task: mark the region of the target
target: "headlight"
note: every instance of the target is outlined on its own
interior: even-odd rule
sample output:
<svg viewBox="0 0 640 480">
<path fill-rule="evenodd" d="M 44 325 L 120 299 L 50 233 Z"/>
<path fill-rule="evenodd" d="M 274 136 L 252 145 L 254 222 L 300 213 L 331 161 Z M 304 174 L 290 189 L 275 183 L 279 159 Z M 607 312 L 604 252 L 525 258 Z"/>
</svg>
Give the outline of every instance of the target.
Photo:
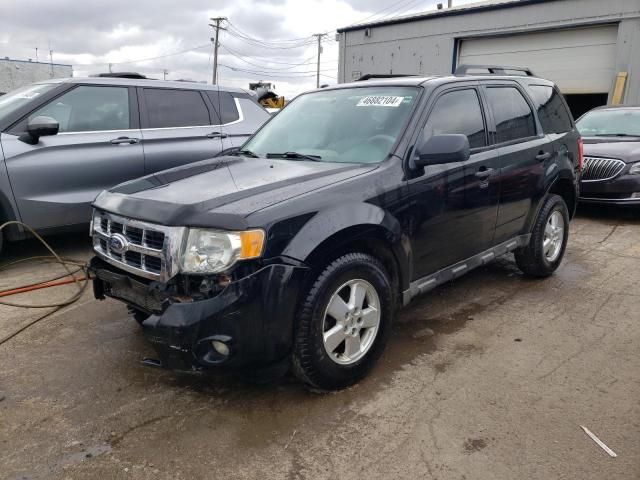
<svg viewBox="0 0 640 480">
<path fill-rule="evenodd" d="M 629 174 L 640 174 L 640 162 L 633 163 L 629 171 Z"/>
<path fill-rule="evenodd" d="M 204 274 L 217 273 L 225 270 L 239 260 L 258 258 L 262 253 L 264 242 L 264 230 L 254 230 L 239 232 L 226 232 L 193 228 L 188 231 L 187 241 L 181 259 L 181 271 L 185 273 Z"/>
</svg>

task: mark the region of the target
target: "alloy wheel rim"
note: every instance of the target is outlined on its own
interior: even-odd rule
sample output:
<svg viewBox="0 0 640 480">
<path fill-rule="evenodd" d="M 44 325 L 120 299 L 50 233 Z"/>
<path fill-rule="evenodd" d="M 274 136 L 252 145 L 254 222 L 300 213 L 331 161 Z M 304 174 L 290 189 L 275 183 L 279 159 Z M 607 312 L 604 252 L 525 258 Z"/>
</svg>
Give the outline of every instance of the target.
<svg viewBox="0 0 640 480">
<path fill-rule="evenodd" d="M 366 355 L 371 348 L 379 329 L 381 316 L 379 296 L 374 287 L 364 279 L 353 279 L 338 287 L 331 296 L 324 314 L 322 330 L 324 348 L 329 357 L 336 363 L 343 365 L 349 365 L 356 362 Z"/>
<path fill-rule="evenodd" d="M 543 252 L 547 261 L 550 262 L 554 262 L 559 257 L 564 241 L 564 220 L 562 214 L 556 210 L 549 217 L 545 226 L 543 242 Z"/>
</svg>

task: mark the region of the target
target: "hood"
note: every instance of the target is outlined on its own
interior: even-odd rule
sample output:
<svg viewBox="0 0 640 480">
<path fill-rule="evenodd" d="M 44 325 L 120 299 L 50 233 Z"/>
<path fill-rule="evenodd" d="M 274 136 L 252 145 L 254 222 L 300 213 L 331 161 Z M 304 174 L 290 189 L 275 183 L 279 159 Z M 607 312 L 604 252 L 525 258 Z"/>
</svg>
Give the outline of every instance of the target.
<svg viewBox="0 0 640 480">
<path fill-rule="evenodd" d="M 245 217 L 257 211 L 315 190 L 374 170 L 378 165 L 346 164 L 300 160 L 270 159 L 227 156 L 187 165 L 154 174 L 119 185 L 99 195 L 94 203 L 95 206 L 120 215 L 165 225 L 210 226 L 227 229 L 246 228 Z"/>
<path fill-rule="evenodd" d="M 640 161 L 640 140 L 632 141 L 626 139 L 594 137 L 583 137 L 584 145 L 584 156 L 591 156 L 619 159 L 627 163 Z"/>
</svg>

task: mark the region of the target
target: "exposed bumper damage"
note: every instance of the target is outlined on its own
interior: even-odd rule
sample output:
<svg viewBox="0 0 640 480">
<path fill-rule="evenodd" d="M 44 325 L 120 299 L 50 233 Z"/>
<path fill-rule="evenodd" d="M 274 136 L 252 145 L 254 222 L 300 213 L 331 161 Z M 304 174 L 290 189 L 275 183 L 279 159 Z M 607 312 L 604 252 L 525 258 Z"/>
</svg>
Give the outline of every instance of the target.
<svg viewBox="0 0 640 480">
<path fill-rule="evenodd" d="M 98 258 L 93 258 L 91 268 L 95 276 L 94 291 L 96 298 L 102 299 L 108 296 L 124 301 L 133 307 L 156 312 L 143 322 L 142 327 L 145 335 L 154 347 L 163 366 L 179 370 L 197 370 L 215 367 L 227 367 L 232 368 L 269 365 L 283 359 L 289 354 L 293 335 L 293 317 L 299 289 L 307 269 L 304 265 L 280 264 L 270 264 L 251 274 L 230 283 L 210 298 L 199 300 L 169 294 L 161 290 L 156 282 L 147 283 L 142 279 L 123 274 Z M 215 342 L 222 342 L 228 349 L 228 355 L 221 355 L 213 346 Z"/>
</svg>

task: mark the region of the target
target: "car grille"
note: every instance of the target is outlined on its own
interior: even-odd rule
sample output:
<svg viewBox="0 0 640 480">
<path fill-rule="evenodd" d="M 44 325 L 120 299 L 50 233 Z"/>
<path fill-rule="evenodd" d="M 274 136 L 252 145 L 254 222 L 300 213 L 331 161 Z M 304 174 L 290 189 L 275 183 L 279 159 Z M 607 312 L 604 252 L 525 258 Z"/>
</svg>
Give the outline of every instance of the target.
<svg viewBox="0 0 640 480">
<path fill-rule="evenodd" d="M 600 181 L 612 179 L 620 173 L 624 169 L 625 165 L 623 161 L 616 159 L 612 159 L 593 157 L 584 157 L 584 166 L 581 178 L 582 181 Z"/>
<path fill-rule="evenodd" d="M 106 261 L 122 269 L 143 277 L 162 281 L 166 281 L 176 274 L 178 270 L 176 260 L 184 233 L 184 227 L 168 227 L 139 221 L 96 210 L 94 214 L 92 235 L 95 252 Z"/>
</svg>

